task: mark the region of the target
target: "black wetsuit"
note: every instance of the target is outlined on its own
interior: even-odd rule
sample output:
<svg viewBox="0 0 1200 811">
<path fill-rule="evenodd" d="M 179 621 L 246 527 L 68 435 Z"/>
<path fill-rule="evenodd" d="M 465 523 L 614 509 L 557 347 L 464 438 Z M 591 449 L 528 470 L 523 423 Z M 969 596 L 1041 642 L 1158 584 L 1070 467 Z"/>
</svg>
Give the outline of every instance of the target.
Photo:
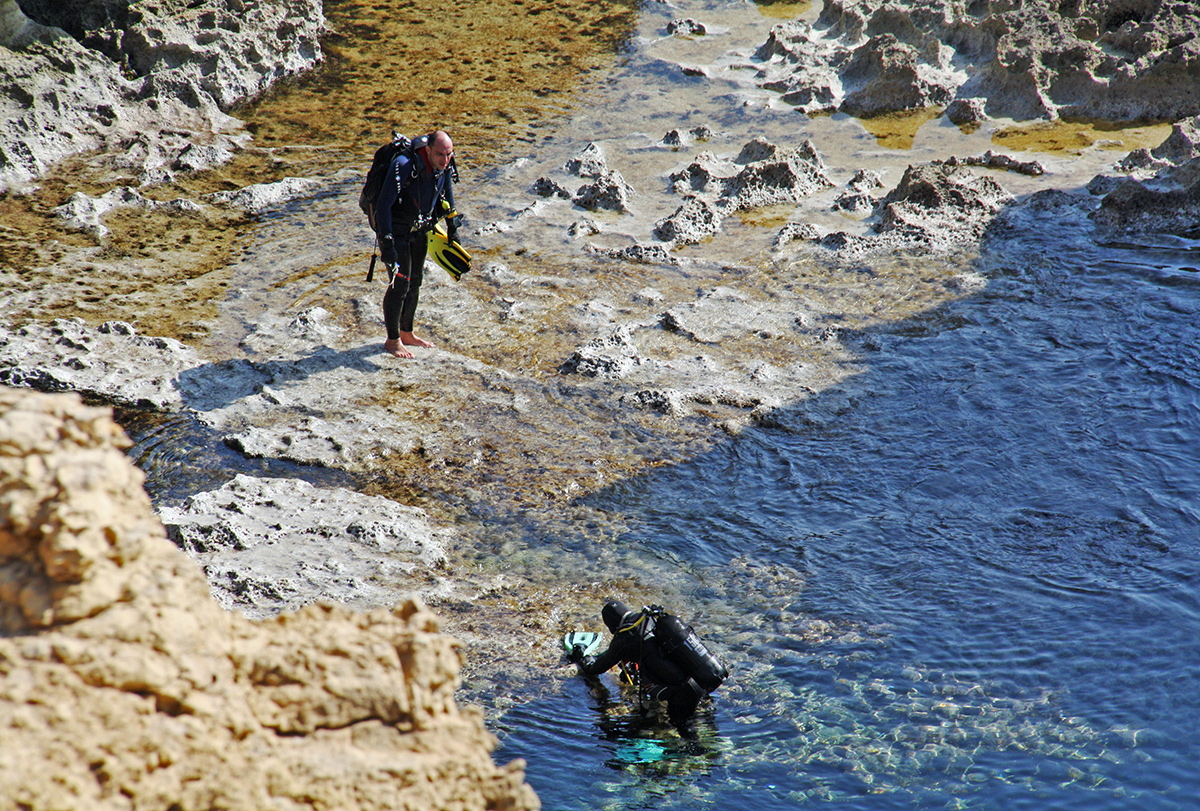
<svg viewBox="0 0 1200 811">
<path fill-rule="evenodd" d="M 577 664 L 584 675 L 597 676 L 622 662 L 636 663 L 641 689 L 654 700 L 667 702 L 669 716 L 673 723 L 683 723 L 695 712 L 700 700 L 708 693 L 687 674 L 664 655 L 653 637 L 646 639 L 644 633 L 644 623 L 650 619 L 641 612 L 627 616 L 606 651 L 595 657 L 586 657 Z"/>
<path fill-rule="evenodd" d="M 383 301 L 385 324 L 388 339 L 399 339 L 399 331 L 412 332 L 427 249 L 427 231 L 432 227 L 440 198 L 444 198 L 453 212 L 454 207 L 450 168 L 435 173 L 419 151 L 415 156 L 416 167 L 414 172 L 413 157 L 409 152 L 401 152 L 393 161 L 381 187 L 375 210 L 377 233 L 380 238 L 392 236 L 396 253 L 394 271 Z"/>
</svg>

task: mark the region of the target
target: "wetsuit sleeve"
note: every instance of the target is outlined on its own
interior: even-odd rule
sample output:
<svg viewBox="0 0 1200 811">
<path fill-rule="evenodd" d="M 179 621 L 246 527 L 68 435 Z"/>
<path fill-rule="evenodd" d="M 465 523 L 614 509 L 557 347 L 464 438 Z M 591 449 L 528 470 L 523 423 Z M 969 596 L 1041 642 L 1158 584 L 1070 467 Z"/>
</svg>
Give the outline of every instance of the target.
<svg viewBox="0 0 1200 811">
<path fill-rule="evenodd" d="M 452 184 L 453 186 L 451 169 L 447 167 L 446 176 L 444 183 L 443 196 L 449 207 L 449 211 L 456 211 L 453 195 Z"/>
<path fill-rule="evenodd" d="M 588 657 L 578 664 L 581 673 L 588 676 L 595 676 L 605 672 L 624 660 L 632 658 L 629 651 L 628 636 L 616 636 L 613 640 L 607 650 L 595 658 Z"/>
<path fill-rule="evenodd" d="M 394 159 L 385 177 L 377 199 L 375 213 L 377 228 L 377 232 L 379 236 L 391 235 L 393 230 L 392 209 L 402 191 L 402 187 L 398 178 L 408 176 L 408 159 L 403 153 Z"/>
</svg>

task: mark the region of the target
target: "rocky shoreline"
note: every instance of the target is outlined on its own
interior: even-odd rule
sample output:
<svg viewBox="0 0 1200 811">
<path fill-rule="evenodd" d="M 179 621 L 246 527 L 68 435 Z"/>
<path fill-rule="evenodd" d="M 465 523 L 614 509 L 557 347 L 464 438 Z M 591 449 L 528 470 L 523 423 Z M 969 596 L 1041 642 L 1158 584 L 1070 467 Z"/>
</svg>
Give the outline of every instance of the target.
<svg viewBox="0 0 1200 811">
<path fill-rule="evenodd" d="M 91 170 L 110 179 L 105 193 L 73 192 L 55 209 L 60 229 L 104 245 L 112 218 L 133 212 L 237 229 L 257 215 L 254 243 L 239 256 L 237 288 L 211 274 L 188 280 L 180 299 L 222 303 L 173 320 L 219 323 L 205 339 L 145 330 L 106 313 L 139 288 L 104 295 L 87 318 L 50 318 L 46 302 L 79 297 L 60 272 L 82 255 L 93 271 L 123 263 L 63 246 L 57 262 L 5 269 L 5 312 L 32 314 L 0 325 L 0 384 L 76 394 L 110 405 L 193 416 L 217 442 L 243 457 L 341 471 L 359 481 L 361 491 L 246 475 L 158 510 L 170 538 L 202 566 L 219 604 L 257 619 L 296 616 L 320 625 L 319 602 L 371 613 L 419 595 L 465 644 L 473 697 L 498 673 L 531 684 L 561 678 L 553 637 L 585 618 L 615 581 L 602 544 L 575 562 L 572 608 L 550 610 L 560 595 L 506 567 L 479 564 L 499 542 L 471 514 L 534 515 L 549 528 L 593 526 L 596 539 L 619 531 L 620 519 L 589 508 L 581 497 L 736 434 L 761 428 L 808 431 L 853 406 L 853 376 L 863 363 L 944 302 L 970 295 L 987 283 L 977 255 L 1054 222 L 1088 241 L 1200 232 L 1200 14 L 1179 3 L 980 3 L 937 14 L 882 0 L 830 0 L 742 51 L 726 48 L 704 65 L 683 57 L 669 66 L 752 111 L 780 102 L 834 128 L 845 118 L 943 107 L 949 141 L 1014 121 L 1075 117 L 1173 122 L 1168 137 L 1151 147 L 1032 158 L 986 149 L 853 163 L 832 139 L 769 137 L 678 114 L 657 132 L 551 145 L 466 184 L 477 269 L 459 286 L 433 271 L 423 290 L 423 316 L 441 348 L 399 365 L 381 351 L 377 288 L 362 282 L 364 230 L 353 201 L 358 174 L 291 177 L 182 198 L 160 199 L 162 185 L 223 165 L 255 147 L 231 111 L 235 104 L 320 63 L 320 3 L 286 0 L 256 4 L 250 15 L 237 0 L 155 4 L 134 14 L 119 0 L 70 3 L 0 0 L 0 76 L 11 90 L 0 140 L 0 187 L 14 200 L 62 158 L 86 151 Z M 656 8 L 665 17 L 660 48 L 693 48 L 722 36 L 720 26 Z M 280 293 L 282 279 L 309 282 L 302 295 Z M 652 589 L 647 578 L 620 583 L 635 595 Z M 786 212 L 766 228 L 754 225 L 761 211 Z M 512 616 L 513 601 L 546 611 Z"/>
</svg>

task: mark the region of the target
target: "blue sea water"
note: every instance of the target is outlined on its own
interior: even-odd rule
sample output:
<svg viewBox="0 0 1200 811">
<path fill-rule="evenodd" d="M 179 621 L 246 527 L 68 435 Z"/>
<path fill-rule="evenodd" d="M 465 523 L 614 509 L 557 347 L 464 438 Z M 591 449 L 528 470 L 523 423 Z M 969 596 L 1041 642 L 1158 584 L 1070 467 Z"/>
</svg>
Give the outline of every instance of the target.
<svg viewBox="0 0 1200 811">
<path fill-rule="evenodd" d="M 620 541 L 714 583 L 691 594 L 701 631 L 734 666 L 734 675 L 700 716 L 695 740 L 629 716 L 613 686 L 595 695 L 579 680 L 558 695 L 519 707 L 496 722 L 499 761 L 525 757 L 528 777 L 548 810 L 616 808 L 1075 809 L 1178 811 L 1200 807 L 1200 284 L 1200 243 L 1180 239 L 1137 245 L 1054 244 L 1052 233 L 1043 244 L 1007 245 L 981 259 L 989 282 L 982 292 L 864 343 L 865 373 L 826 397 L 847 397 L 851 407 L 834 420 L 792 430 L 752 430 L 700 458 L 615 486 L 591 501 L 630 518 L 633 529 Z M 748 588 L 740 602 L 718 583 L 732 560 L 802 576 L 797 588 Z"/>
</svg>

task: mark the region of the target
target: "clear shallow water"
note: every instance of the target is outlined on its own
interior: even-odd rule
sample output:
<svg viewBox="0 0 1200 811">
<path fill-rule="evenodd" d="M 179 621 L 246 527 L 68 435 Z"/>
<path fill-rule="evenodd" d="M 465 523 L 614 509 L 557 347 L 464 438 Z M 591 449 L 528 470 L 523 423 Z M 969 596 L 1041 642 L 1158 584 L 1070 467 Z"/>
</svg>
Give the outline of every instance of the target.
<svg viewBox="0 0 1200 811">
<path fill-rule="evenodd" d="M 631 724 L 577 680 L 560 694 L 512 711 L 497 723 L 500 761 L 522 756 L 545 808 L 794 808 L 811 804 L 843 808 L 1104 809 L 1186 809 L 1200 803 L 1200 471 L 1200 244 L 1181 240 L 1093 248 L 1030 238 L 991 257 L 987 289 L 921 321 L 920 329 L 890 331 L 864 343 L 867 371 L 844 390 L 853 406 L 835 421 L 799 432 L 750 432 L 707 456 L 615 487 L 591 503 L 627 515 L 637 528 L 621 541 L 649 557 L 717 577 L 728 560 L 747 558 L 803 573 L 795 591 L 748 589 L 744 601 L 698 587 L 683 610 L 701 613 L 701 631 L 734 664 L 735 676 L 718 694 L 698 742 L 683 742 L 670 731 Z"/>
</svg>

